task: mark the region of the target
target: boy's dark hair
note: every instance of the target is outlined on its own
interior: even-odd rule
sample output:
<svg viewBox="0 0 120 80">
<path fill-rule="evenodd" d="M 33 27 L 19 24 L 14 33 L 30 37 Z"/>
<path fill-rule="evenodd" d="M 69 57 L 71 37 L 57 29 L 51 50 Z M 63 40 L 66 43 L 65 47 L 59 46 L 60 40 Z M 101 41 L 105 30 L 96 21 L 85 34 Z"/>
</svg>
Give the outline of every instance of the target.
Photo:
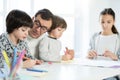
<svg viewBox="0 0 120 80">
<path fill-rule="evenodd" d="M 41 9 L 43 10 L 39 10 L 35 15 L 36 18 L 38 15 L 41 15 L 41 18 L 45 20 L 48 20 L 53 19 L 53 15 L 51 11 L 47 9 Z"/>
<path fill-rule="evenodd" d="M 50 32 L 58 27 L 60 27 L 66 29 L 67 28 L 67 24 L 65 20 L 63 18 L 56 15 L 54 15 L 53 18 L 53 22 L 52 26 L 48 32 Z"/>
<path fill-rule="evenodd" d="M 22 26 L 24 26 L 32 28 L 33 26 L 33 22 L 30 16 L 26 13 L 22 11 L 18 10 L 13 10 L 11 11 L 10 11 L 6 18 L 6 29 L 8 33 L 11 33 L 15 30 L 13 29 L 17 29 L 21 27 Z"/>
</svg>

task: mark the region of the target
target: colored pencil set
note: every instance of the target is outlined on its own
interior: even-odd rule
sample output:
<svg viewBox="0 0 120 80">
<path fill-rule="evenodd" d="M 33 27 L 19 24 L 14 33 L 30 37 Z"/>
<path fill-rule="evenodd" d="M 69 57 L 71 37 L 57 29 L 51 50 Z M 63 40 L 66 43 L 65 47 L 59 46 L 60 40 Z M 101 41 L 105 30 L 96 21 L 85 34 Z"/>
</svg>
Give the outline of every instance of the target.
<svg viewBox="0 0 120 80">
<path fill-rule="evenodd" d="M 27 52 L 24 50 L 20 53 L 18 57 L 17 56 L 17 48 L 14 48 L 13 59 L 11 63 L 10 62 L 6 52 L 4 50 L 2 53 L 5 60 L 10 70 L 10 72 L 8 76 L 10 76 L 8 77 L 12 79 L 11 80 L 15 77 L 18 70 L 21 64 L 22 58 L 23 60 L 24 54 Z"/>
</svg>

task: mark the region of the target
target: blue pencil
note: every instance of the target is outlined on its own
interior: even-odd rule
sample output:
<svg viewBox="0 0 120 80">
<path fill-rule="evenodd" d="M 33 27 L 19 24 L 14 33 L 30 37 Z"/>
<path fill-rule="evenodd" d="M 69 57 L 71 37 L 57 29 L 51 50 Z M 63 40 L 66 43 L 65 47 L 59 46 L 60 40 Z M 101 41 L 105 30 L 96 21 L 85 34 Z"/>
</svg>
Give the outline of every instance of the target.
<svg viewBox="0 0 120 80">
<path fill-rule="evenodd" d="M 22 60 L 24 56 L 24 55 L 26 52 L 24 49 L 20 54 L 18 58 L 14 67 L 11 73 L 11 76 L 14 77 L 15 77 L 17 71 L 20 65 L 20 63 Z"/>
<path fill-rule="evenodd" d="M 27 71 L 39 72 L 49 72 L 45 70 L 41 70 L 32 68 L 27 68 Z"/>
<path fill-rule="evenodd" d="M 14 52 L 13 55 L 14 53 L 13 57 L 12 68 L 13 69 L 14 68 L 16 64 L 16 59 L 17 61 L 16 57 L 17 59 L 17 48 L 14 48 Z"/>
</svg>

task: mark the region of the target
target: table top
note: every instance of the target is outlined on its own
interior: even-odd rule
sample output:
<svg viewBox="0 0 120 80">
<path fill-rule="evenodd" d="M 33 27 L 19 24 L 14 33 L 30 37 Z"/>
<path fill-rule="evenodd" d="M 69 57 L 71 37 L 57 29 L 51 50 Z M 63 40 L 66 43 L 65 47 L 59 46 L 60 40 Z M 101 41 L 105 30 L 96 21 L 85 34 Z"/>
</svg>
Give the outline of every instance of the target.
<svg viewBox="0 0 120 80">
<path fill-rule="evenodd" d="M 49 71 L 47 72 L 38 72 L 28 71 L 25 69 L 19 69 L 18 74 L 20 75 L 21 79 L 22 80 L 100 80 L 110 77 L 115 76 L 120 74 L 120 68 L 113 68 L 101 67 L 85 66 L 75 62 L 76 59 L 75 59 L 72 61 L 58 63 L 54 63 L 44 62 L 43 64 L 35 66 L 34 69 L 43 70 Z M 0 79 L 0 80 L 4 80 L 2 79 Z"/>
<path fill-rule="evenodd" d="M 36 77 L 36 80 L 100 80 L 120 74 L 120 68 L 109 68 L 97 67 L 89 66 L 85 66 L 78 64 L 74 64 L 74 62 L 68 62 L 56 63 L 52 63 L 50 64 L 46 62 L 41 65 L 38 65 L 34 67 L 35 69 L 46 70 L 49 72 L 45 73 L 41 73 L 36 75 L 41 75 L 38 77 Z M 23 71 L 23 74 L 28 75 L 32 73 L 25 70 L 21 70 Z M 33 74 L 29 76 L 35 76 L 36 73 L 33 72 Z"/>
</svg>

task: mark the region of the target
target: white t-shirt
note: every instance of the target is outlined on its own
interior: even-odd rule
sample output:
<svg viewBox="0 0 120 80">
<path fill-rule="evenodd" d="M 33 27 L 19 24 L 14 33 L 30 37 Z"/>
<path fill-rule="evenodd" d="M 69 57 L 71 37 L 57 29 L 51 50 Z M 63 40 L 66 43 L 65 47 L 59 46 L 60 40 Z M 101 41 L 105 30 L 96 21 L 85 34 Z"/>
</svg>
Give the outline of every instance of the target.
<svg viewBox="0 0 120 80">
<path fill-rule="evenodd" d="M 28 44 L 28 46 L 30 50 L 31 55 L 35 57 L 36 58 L 40 58 L 38 57 L 39 53 L 39 43 L 41 39 L 46 35 L 44 34 L 39 37 L 40 38 L 35 39 L 29 36 L 28 36 L 26 40 Z"/>
<path fill-rule="evenodd" d="M 98 55 L 102 55 L 106 50 L 108 50 L 115 54 L 116 54 L 117 51 L 119 47 L 119 40 L 117 36 L 117 34 L 112 34 L 114 35 L 103 36 L 105 35 L 100 35 L 96 38 L 95 45 L 95 50 L 97 51 Z"/>
</svg>

